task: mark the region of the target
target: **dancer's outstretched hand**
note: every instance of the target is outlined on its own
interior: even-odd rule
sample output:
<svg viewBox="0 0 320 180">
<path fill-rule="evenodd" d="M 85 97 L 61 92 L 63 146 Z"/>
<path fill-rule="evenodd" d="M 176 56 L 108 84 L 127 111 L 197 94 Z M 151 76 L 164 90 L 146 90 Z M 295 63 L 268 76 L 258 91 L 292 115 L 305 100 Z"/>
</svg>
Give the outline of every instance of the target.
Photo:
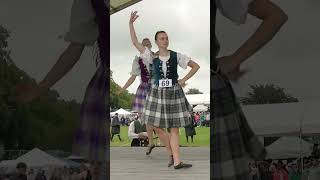
<svg viewBox="0 0 320 180">
<path fill-rule="evenodd" d="M 22 104 L 28 103 L 35 99 L 35 98 L 39 97 L 42 91 L 39 86 L 35 85 L 21 83 L 21 84 L 16 85 L 15 89 L 17 96 L 16 94 L 16 99 L 17 103 Z"/>
<path fill-rule="evenodd" d="M 224 56 L 217 59 L 217 62 L 219 66 L 221 73 L 226 76 L 229 80 L 236 81 L 237 81 L 244 75 L 248 72 L 250 71 L 248 70 L 240 70 L 240 65 L 235 59 L 232 55 L 230 56 Z"/>
<path fill-rule="evenodd" d="M 131 12 L 131 16 L 129 22 L 129 23 L 133 24 L 133 23 L 139 16 L 138 14 L 137 16 L 137 11 L 133 11 L 135 12 Z"/>
</svg>

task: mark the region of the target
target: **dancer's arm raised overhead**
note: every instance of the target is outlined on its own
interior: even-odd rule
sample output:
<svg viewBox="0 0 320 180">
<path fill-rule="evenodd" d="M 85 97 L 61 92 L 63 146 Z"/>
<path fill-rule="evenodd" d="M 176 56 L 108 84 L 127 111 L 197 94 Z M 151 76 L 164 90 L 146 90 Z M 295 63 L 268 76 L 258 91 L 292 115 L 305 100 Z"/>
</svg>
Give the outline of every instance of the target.
<svg viewBox="0 0 320 180">
<path fill-rule="evenodd" d="M 130 34 L 133 45 L 137 48 L 140 53 L 144 53 L 144 52 L 146 48 L 146 47 L 142 45 L 143 44 L 139 42 L 136 35 L 133 23 L 134 23 L 134 22 L 139 16 L 137 15 L 137 11 L 133 11 L 135 12 L 132 12 L 130 17 L 129 24 Z"/>
</svg>

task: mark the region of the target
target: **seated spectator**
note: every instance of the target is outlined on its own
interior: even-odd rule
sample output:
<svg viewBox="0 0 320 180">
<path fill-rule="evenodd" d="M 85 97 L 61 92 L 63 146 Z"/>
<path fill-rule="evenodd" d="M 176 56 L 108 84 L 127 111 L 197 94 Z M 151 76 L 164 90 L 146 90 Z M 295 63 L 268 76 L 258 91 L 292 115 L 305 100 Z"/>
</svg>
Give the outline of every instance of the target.
<svg viewBox="0 0 320 180">
<path fill-rule="evenodd" d="M 137 119 L 130 123 L 128 130 L 128 137 L 132 139 L 131 146 L 147 146 L 148 144 L 148 138 L 147 134 L 146 125 L 144 124 L 143 126 L 139 118 L 137 118 Z"/>
</svg>

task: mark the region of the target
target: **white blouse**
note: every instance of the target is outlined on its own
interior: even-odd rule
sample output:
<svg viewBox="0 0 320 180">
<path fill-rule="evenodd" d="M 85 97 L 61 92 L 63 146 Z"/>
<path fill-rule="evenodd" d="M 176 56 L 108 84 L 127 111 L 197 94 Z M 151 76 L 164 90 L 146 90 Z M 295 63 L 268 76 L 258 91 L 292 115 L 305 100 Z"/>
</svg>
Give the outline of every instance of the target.
<svg viewBox="0 0 320 180">
<path fill-rule="evenodd" d="M 91 1 L 92 0 L 74 0 L 72 5 L 70 22 L 69 29 L 69 30 L 64 37 L 65 41 L 76 43 L 79 43 L 87 45 L 93 45 L 94 43 L 97 39 L 99 34 L 99 30 L 98 25 L 95 21 L 95 12 L 92 6 Z"/>
<path fill-rule="evenodd" d="M 137 56 L 135 56 L 135 58 L 132 63 L 132 69 L 130 74 L 132 75 L 139 76 L 141 73 L 139 63 L 139 57 Z"/>
<path fill-rule="evenodd" d="M 136 55 L 132 63 L 132 69 L 130 75 L 134 75 L 138 76 L 142 74 L 141 73 L 139 61 L 140 58 L 137 56 Z M 152 64 L 152 62 L 150 63 L 143 59 L 142 58 L 142 62 L 145 66 L 146 64 L 146 67 L 148 71 L 149 73 L 150 71 L 150 64 Z"/>
<path fill-rule="evenodd" d="M 179 66 L 184 69 L 187 69 L 188 64 L 191 59 L 191 58 L 187 56 L 177 52 L 177 61 Z M 148 49 L 146 49 L 140 56 L 143 60 L 144 61 L 149 62 L 147 63 L 152 63 L 152 62 L 154 58 L 152 55 L 150 50 Z M 159 56 L 159 58 L 162 62 L 162 70 L 164 74 L 166 76 L 167 68 L 166 62 L 170 59 L 170 55 L 168 56 Z"/>
<path fill-rule="evenodd" d="M 216 2 L 217 8 L 223 16 L 236 23 L 237 24 L 244 24 L 246 21 L 247 16 L 248 12 L 248 6 L 253 0 L 215 0 Z"/>
</svg>

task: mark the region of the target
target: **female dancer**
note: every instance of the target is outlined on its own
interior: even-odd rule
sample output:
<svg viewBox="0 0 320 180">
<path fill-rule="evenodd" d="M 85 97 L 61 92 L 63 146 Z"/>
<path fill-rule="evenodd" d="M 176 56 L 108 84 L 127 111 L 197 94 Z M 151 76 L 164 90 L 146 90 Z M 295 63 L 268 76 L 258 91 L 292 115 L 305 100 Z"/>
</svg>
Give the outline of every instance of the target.
<svg viewBox="0 0 320 180">
<path fill-rule="evenodd" d="M 150 89 L 151 84 L 152 72 L 152 64 L 145 64 L 145 63 L 141 58 L 135 57 L 134 62 L 133 60 L 132 67 L 131 76 L 126 83 L 121 89 L 118 93 L 119 94 L 123 92 L 125 90 L 135 81 L 136 77 L 136 76 L 140 76 L 141 78 L 140 84 L 136 92 L 135 99 L 133 106 L 133 110 L 137 112 L 138 112 L 140 118 L 145 104 L 146 97 Z M 153 148 L 155 148 L 155 145 L 153 141 L 153 129 L 151 126 L 147 125 L 146 126 L 148 137 L 148 151 L 147 149 L 146 155 L 150 154 Z M 141 44 L 146 47 L 151 51 L 152 46 L 150 41 L 148 38 L 144 38 Z"/>
<path fill-rule="evenodd" d="M 190 120 L 190 115 L 192 109 L 186 98 L 182 88 L 187 80 L 193 76 L 199 69 L 199 65 L 186 56 L 168 49 L 169 42 L 167 33 L 163 31 L 158 31 L 155 35 L 155 40 L 159 50 L 156 57 L 152 56 L 151 51 L 143 46 L 137 39 L 133 24 L 138 17 L 136 10 L 135 12 L 131 13 L 131 17 L 129 23 L 131 39 L 134 45 L 139 51 L 141 54 L 141 58 L 147 63 L 153 63 L 153 72 L 154 78 L 151 89 L 147 97 L 142 117 L 146 124 L 153 126 L 160 139 L 166 147 L 170 158 L 169 167 L 173 165 L 175 169 L 188 168 L 193 165 L 182 163 L 180 159 L 179 140 L 179 128 L 191 123 Z M 188 74 L 183 79 L 178 79 L 177 67 L 178 65 L 184 69 L 188 66 L 192 68 Z M 170 138 L 165 132 L 162 128 L 170 128 Z"/>
</svg>

